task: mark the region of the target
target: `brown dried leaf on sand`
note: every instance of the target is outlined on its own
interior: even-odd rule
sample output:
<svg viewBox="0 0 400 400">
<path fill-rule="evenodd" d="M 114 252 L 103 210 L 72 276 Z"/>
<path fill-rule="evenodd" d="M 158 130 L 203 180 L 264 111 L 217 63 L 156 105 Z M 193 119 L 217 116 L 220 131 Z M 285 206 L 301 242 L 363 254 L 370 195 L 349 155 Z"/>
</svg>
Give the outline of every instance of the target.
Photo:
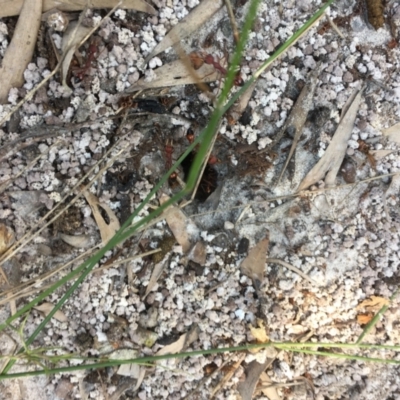
<svg viewBox="0 0 400 400">
<path fill-rule="evenodd" d="M 92 210 L 95 220 L 99 228 L 102 241 L 104 246 L 115 234 L 120 228 L 120 224 L 118 219 L 113 211 L 105 204 L 100 203 L 96 196 L 95 196 L 86 190 L 83 193 Z M 99 209 L 99 207 L 104 210 L 108 217 L 109 223 L 105 221 Z"/>
<path fill-rule="evenodd" d="M 363 89 L 360 89 L 351 103 L 341 120 L 334 135 L 330 144 L 322 157 L 302 181 L 298 189 L 300 191 L 305 189 L 321 180 L 326 174 L 325 181 L 326 186 L 333 186 L 335 182 L 337 174 L 342 164 L 346 152 L 348 140 L 350 139 L 357 113 L 361 100 Z"/>
<path fill-rule="evenodd" d="M 0 223 L 0 254 L 3 254 L 15 241 L 15 235 L 12 229 L 4 224 Z"/>
<path fill-rule="evenodd" d="M 388 299 L 378 296 L 371 296 L 371 297 L 363 301 L 359 304 L 358 304 L 356 308 L 357 310 L 361 309 L 365 309 L 368 311 L 377 311 L 384 306 L 385 306 L 389 305 L 390 301 Z"/>
<path fill-rule="evenodd" d="M 156 355 L 175 354 L 179 352 L 183 351 L 198 339 L 200 331 L 198 325 L 195 325 L 190 331 L 181 335 L 178 340 L 164 347 L 156 353 Z"/>
<path fill-rule="evenodd" d="M 266 261 L 268 248 L 269 244 L 269 234 L 267 234 L 265 239 L 261 240 L 256 246 L 249 250 L 248 256 L 242 261 L 240 268 L 241 268 L 241 272 L 251 278 L 255 287 L 258 288 L 263 281 Z"/>
<path fill-rule="evenodd" d="M 38 306 L 34 307 L 37 310 L 41 312 L 46 316 L 53 310 L 54 306 L 55 305 L 49 302 L 45 302 Z M 59 310 L 57 310 L 53 317 L 59 321 L 62 322 L 67 322 L 68 320 L 64 313 Z"/>
<path fill-rule="evenodd" d="M 168 225 L 174 236 L 176 240 L 182 247 L 183 253 L 187 253 L 190 249 L 195 239 L 198 235 L 199 231 L 197 227 L 193 221 L 185 215 L 183 211 L 178 207 L 174 206 L 170 206 L 165 210 L 163 214 L 166 220 Z M 164 203 L 170 198 L 166 195 L 162 195 L 160 199 L 160 204 Z"/>
<path fill-rule="evenodd" d="M 87 6 L 88 0 L 43 0 L 43 12 L 56 8 L 61 11 L 77 11 L 82 10 Z M 24 0 L 0 0 L 0 17 L 14 16 L 20 14 Z M 158 14 L 153 7 L 143 0 L 123 0 L 119 8 L 127 9 L 131 9 L 155 15 Z M 90 8 L 112 8 L 118 4 L 119 0 L 90 0 Z M 41 3 L 41 1 L 33 0 L 34 2 Z"/>
<path fill-rule="evenodd" d="M 185 38 L 195 31 L 206 22 L 223 6 L 223 0 L 204 0 L 184 18 L 170 30 L 160 43 L 156 46 L 146 59 L 145 64 L 152 58 Z"/>
<path fill-rule="evenodd" d="M 148 284 L 146 288 L 146 291 L 144 295 L 143 299 L 146 298 L 149 293 L 150 293 L 157 283 L 166 265 L 166 263 L 163 259 L 161 262 L 155 264 Z"/>
<path fill-rule="evenodd" d="M 234 125 L 239 120 L 246 108 L 252 96 L 257 83 L 257 81 L 254 82 L 254 83 L 249 86 L 246 90 L 234 104 L 228 112 L 228 120 L 230 125 Z"/>
<path fill-rule="evenodd" d="M 270 364 L 273 361 L 270 359 L 266 359 L 266 361 L 261 364 L 256 361 L 252 361 L 247 367 L 245 371 L 246 378 L 245 381 L 239 383 L 237 388 L 242 400 L 250 400 L 253 398 L 253 394 L 261 375 L 264 371 Z M 281 398 L 278 394 L 275 390 L 268 391 L 268 395 L 270 400 L 281 400 Z"/>
<path fill-rule="evenodd" d="M 279 183 L 291 159 L 302 134 L 303 128 L 307 118 L 308 113 L 311 108 L 313 103 L 312 101 L 318 80 L 318 76 L 320 73 L 321 67 L 319 64 L 312 73 L 311 76 L 306 84 L 303 88 L 294 106 L 281 131 L 283 133 L 289 128 L 294 129 L 294 135 L 292 144 L 284 165 L 279 176 L 276 184 Z"/>
<path fill-rule="evenodd" d="M 190 71 L 185 60 L 179 59 L 164 65 L 154 70 L 155 77 L 151 81 L 147 81 L 148 78 L 143 78 L 139 80 L 131 87 L 126 90 L 125 93 L 132 93 L 141 90 L 190 84 L 197 84 L 200 82 L 212 82 L 220 79 L 220 74 L 212 65 L 204 64 L 197 70 L 195 74 Z"/>
<path fill-rule="evenodd" d="M 32 58 L 40 25 L 42 9 L 42 1 L 34 0 L 25 0 L 22 7 L 12 40 L 5 53 L 0 71 L 0 103 L 3 104 L 7 101 L 10 89 L 14 87 L 20 87 L 24 82 L 24 72 Z"/>
<path fill-rule="evenodd" d="M 266 328 L 263 321 L 261 319 L 257 319 L 257 327 L 250 324 L 249 327 L 251 333 L 254 338 L 256 339 L 257 343 L 267 343 L 269 342 L 269 338 L 266 331 Z M 249 353 L 250 352 L 254 354 L 263 349 L 261 348 L 257 349 L 249 349 Z"/>
<path fill-rule="evenodd" d="M 386 129 L 383 129 L 382 132 L 384 136 L 388 137 L 389 140 L 396 143 L 400 143 L 400 123 L 398 123 Z"/>
<path fill-rule="evenodd" d="M 62 50 L 63 54 L 66 53 L 61 67 L 61 80 L 64 87 L 69 88 L 66 81 L 68 73 L 72 58 L 75 52 L 79 47 L 82 41 L 89 32 L 90 32 L 91 28 L 82 26 L 80 23 L 77 27 L 78 21 L 72 21 L 68 26 L 63 36 L 62 43 Z"/>
</svg>

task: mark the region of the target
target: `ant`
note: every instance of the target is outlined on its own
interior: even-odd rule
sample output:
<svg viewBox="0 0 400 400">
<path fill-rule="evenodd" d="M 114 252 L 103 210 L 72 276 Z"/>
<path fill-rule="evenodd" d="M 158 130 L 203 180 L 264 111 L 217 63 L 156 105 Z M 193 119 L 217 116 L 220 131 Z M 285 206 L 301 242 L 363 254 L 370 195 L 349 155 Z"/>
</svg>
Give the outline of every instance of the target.
<svg viewBox="0 0 400 400">
<path fill-rule="evenodd" d="M 204 63 L 211 65 L 224 76 L 228 73 L 225 67 L 221 66 L 220 62 L 215 59 L 213 55 L 209 54 L 205 54 L 194 52 L 190 54 L 190 59 L 195 70 L 199 69 Z M 234 81 L 234 86 L 243 86 L 244 83 L 239 70 L 236 75 Z"/>
<path fill-rule="evenodd" d="M 99 56 L 100 54 L 98 46 L 94 39 L 92 40 L 87 51 L 87 57 L 85 63 L 80 67 L 72 67 L 72 74 L 76 77 L 82 80 L 87 76 L 90 74 L 90 70 L 92 66 L 92 62 L 96 60 Z"/>
</svg>

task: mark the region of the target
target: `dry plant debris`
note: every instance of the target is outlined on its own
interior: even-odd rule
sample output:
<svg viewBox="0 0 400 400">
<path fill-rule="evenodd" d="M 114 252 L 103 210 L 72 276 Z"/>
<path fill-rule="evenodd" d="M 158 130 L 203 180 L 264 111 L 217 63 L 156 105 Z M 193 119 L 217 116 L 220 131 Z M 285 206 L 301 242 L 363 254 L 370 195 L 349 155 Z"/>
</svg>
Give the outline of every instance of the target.
<svg viewBox="0 0 400 400">
<path fill-rule="evenodd" d="M 400 5 L 396 2 L 336 1 L 323 19 L 260 76 L 223 119 L 214 145 L 212 171 L 203 186 L 218 188 L 203 202 L 195 200 L 184 208 L 171 207 L 155 223 L 104 256 L 99 265 L 62 308 L 62 320 L 53 317 L 31 348 L 62 349 L 71 354 L 121 358 L 240 345 L 253 340 L 296 341 L 301 333 L 316 342 L 355 342 L 361 331 L 400 284 L 399 156 L 400 74 Z M 93 8 L 78 16 L 87 1 L 44 1 L 43 13 L 56 6 L 68 20 L 68 30 L 75 25 L 92 35 L 82 44 L 78 34 L 60 72 L 54 71 L 70 35 L 48 26 L 43 14 L 33 51 L 23 62 L 13 61 L 24 78 L 6 91 L 0 110 L 0 144 L 0 212 L 3 259 L 21 238 L 30 240 L 3 263 L 1 321 L 93 253 L 91 246 L 104 244 L 147 195 L 159 179 L 188 146 L 188 128 L 195 138 L 208 122 L 234 47 L 234 33 L 223 1 L 126 1 L 94 30 L 116 1 L 90 1 Z M 260 351 L 169 360 L 153 367 L 137 366 L 0 382 L 2 396 L 8 399 L 43 398 L 141 399 L 266 399 L 298 400 L 398 398 L 400 383 L 397 366 L 318 358 L 308 355 Z M 319 0 L 276 2 L 262 1 L 240 68 L 240 77 L 245 80 L 322 5 Z M 3 68 L 19 35 L 16 26 L 22 6 L 30 1 L 0 1 L 0 55 Z M 399 299 L 395 299 L 367 341 L 400 344 L 398 325 L 400 317 Z M 28 335 L 66 292 L 64 287 L 40 303 L 45 309 L 35 309 L 15 325 Z M 176 194 L 188 173 L 181 167 L 156 196 Z M 14 331 L 0 336 L 1 353 L 8 356 L 20 346 L 22 340 Z M 248 3 L 241 0 L 232 3 L 232 12 L 240 31 Z M 46 82 L 9 118 L 10 111 L 45 78 Z M 160 248 L 157 256 L 133 257 Z M 74 205 L 53 220 L 53 216 L 73 201 Z M 78 187 L 88 184 L 86 199 Z M 151 205 L 141 211 L 140 218 L 147 215 Z M 260 318 L 265 328 L 254 328 Z M 190 73 L 187 62 L 195 61 Z M 201 82 L 206 93 L 196 87 Z M 362 95 L 357 89 L 367 85 Z M 74 364 L 65 360 L 59 366 Z"/>
</svg>

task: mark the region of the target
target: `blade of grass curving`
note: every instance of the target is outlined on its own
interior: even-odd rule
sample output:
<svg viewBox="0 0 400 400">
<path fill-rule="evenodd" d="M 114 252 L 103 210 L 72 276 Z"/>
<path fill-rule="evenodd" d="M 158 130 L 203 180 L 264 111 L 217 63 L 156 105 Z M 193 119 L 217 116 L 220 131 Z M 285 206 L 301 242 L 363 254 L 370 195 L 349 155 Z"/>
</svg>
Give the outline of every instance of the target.
<svg viewBox="0 0 400 400">
<path fill-rule="evenodd" d="M 341 353 L 308 350 L 303 347 L 321 347 L 350 348 L 357 349 L 361 348 L 370 349 L 383 348 L 394 351 L 400 351 L 399 346 L 385 346 L 372 344 L 324 343 L 315 343 L 271 342 L 260 344 L 251 344 L 233 347 L 216 348 L 205 350 L 201 350 L 156 356 L 149 356 L 132 359 L 118 360 L 104 360 L 104 357 L 91 358 L 69 355 L 69 359 L 86 360 L 93 360 L 93 363 L 89 363 L 43 370 L 30 371 L 8 374 L 0 374 L 0 380 L 11 379 L 48 374 L 63 373 L 71 373 L 80 370 L 99 368 L 103 368 L 127 364 L 152 365 L 157 361 L 172 359 L 218 354 L 229 352 L 249 351 L 250 350 L 271 347 L 287 351 L 329 357 L 370 362 L 375 362 L 400 365 L 400 360 L 378 358 L 353 355 L 348 355 Z"/>
<path fill-rule="evenodd" d="M 383 315 L 388 309 L 393 300 L 396 298 L 399 293 L 400 289 L 400 286 L 393 294 L 390 298 L 389 300 L 389 304 L 382 307 L 365 327 L 363 331 L 357 340 L 356 343 L 361 343 L 362 341 L 365 337 L 378 322 Z"/>
<path fill-rule="evenodd" d="M 242 36 L 234 55 L 221 95 L 208 125 L 193 143 L 163 177 L 110 241 L 93 256 L 65 278 L 70 277 L 61 283 L 63 284 L 82 271 L 82 274 L 46 317 L 27 341 L 28 345 L 32 343 L 43 328 L 74 291 L 87 276 L 91 270 L 104 255 L 109 250 L 133 234 L 140 227 L 150 221 L 168 207 L 181 199 L 193 189 L 203 160 L 220 119 L 239 97 L 259 76 L 264 70 L 296 41 L 323 13 L 335 0 L 330 0 L 316 13 L 272 56 L 265 62 L 251 79 L 225 104 L 235 76 L 235 69 L 239 63 L 250 30 L 255 17 L 259 0 L 253 0 L 250 6 L 243 29 Z M 129 229 L 126 229 L 129 225 L 166 181 L 171 173 L 179 166 L 182 161 L 193 149 L 201 141 L 200 147 L 190 172 L 188 182 L 184 189 L 147 216 L 143 218 Z M 61 285 L 56 284 L 32 301 L 4 323 L 0 325 L 0 331 L 26 312 Z M 14 362 L 10 362 L 4 370 L 9 371 Z"/>
</svg>

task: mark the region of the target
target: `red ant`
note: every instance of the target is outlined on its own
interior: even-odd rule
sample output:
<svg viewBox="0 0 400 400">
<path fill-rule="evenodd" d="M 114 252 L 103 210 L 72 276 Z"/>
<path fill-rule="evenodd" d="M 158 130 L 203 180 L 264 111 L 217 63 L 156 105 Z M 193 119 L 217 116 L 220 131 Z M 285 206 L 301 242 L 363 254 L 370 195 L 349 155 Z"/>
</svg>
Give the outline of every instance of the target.
<svg viewBox="0 0 400 400">
<path fill-rule="evenodd" d="M 174 148 L 172 144 L 172 140 L 168 142 L 168 140 L 167 140 L 164 148 L 165 154 L 166 165 L 166 169 L 167 171 L 172 167 L 173 163 L 172 157 L 174 150 Z M 177 176 L 177 172 L 172 172 L 169 177 L 170 185 L 172 182 L 172 181 L 176 180 Z"/>
<path fill-rule="evenodd" d="M 227 72 L 226 68 L 222 67 L 220 63 L 214 59 L 213 55 L 209 54 L 201 54 L 196 52 L 192 52 L 189 57 L 195 70 L 199 69 L 204 63 L 211 65 L 224 76 L 226 76 Z M 239 70 L 236 75 L 234 81 L 234 86 L 243 86 L 244 83 Z"/>
<path fill-rule="evenodd" d="M 219 71 L 226 77 L 227 71 L 225 68 L 221 66 L 219 62 L 217 62 L 211 54 L 207 54 L 204 59 L 205 64 L 213 65 L 215 69 Z M 236 75 L 234 81 L 234 85 L 237 86 L 243 86 L 244 83 L 242 78 L 240 74 L 240 70 L 239 70 Z"/>
<path fill-rule="evenodd" d="M 83 80 L 85 76 L 89 75 L 91 67 L 92 67 L 92 62 L 96 60 L 99 56 L 100 55 L 99 51 L 98 46 L 94 40 L 92 40 L 89 46 L 87 53 L 87 57 L 85 62 L 83 66 L 79 67 L 73 67 L 72 69 L 72 73 L 73 75 L 81 80 Z"/>
</svg>

